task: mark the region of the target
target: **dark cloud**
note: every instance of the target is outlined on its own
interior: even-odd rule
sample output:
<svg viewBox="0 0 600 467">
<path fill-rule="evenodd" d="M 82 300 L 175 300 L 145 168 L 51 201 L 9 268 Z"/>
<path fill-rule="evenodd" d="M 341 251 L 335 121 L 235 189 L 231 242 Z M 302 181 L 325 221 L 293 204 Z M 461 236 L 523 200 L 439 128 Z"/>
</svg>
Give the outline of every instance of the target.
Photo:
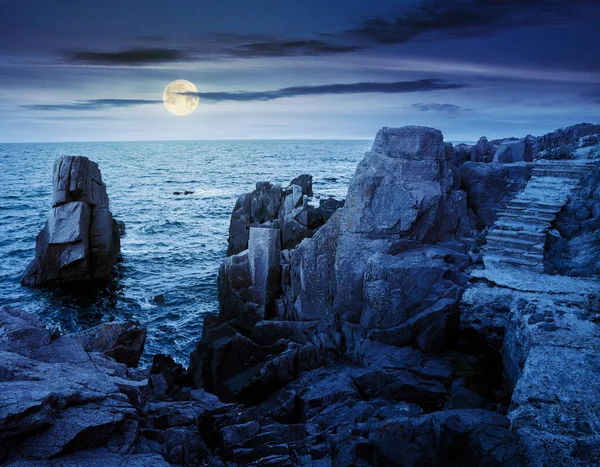
<svg viewBox="0 0 600 467">
<path fill-rule="evenodd" d="M 285 38 L 261 34 L 244 34 L 218 33 L 194 38 L 190 41 L 170 38 L 161 35 L 139 36 L 132 38 L 134 43 L 145 42 L 158 46 L 149 48 L 132 48 L 114 51 L 88 51 L 82 50 L 68 51 L 64 55 L 69 62 L 106 65 L 133 66 L 195 60 L 199 61 L 238 58 L 319 56 L 353 52 L 378 46 L 400 44 L 416 40 L 482 36 L 522 27 L 548 26 L 564 24 L 579 16 L 584 16 L 588 19 L 600 18 L 600 1 L 592 0 L 462 0 L 453 2 L 445 0 L 425 0 L 383 17 L 367 17 L 357 23 L 355 27 L 339 32 L 317 34 L 307 38 Z M 170 44 L 162 49 L 159 44 Z"/>
<path fill-rule="evenodd" d="M 89 100 L 80 100 L 68 103 L 58 104 L 44 104 L 24 105 L 20 107 L 34 110 L 51 111 L 59 111 L 63 110 L 74 111 L 80 111 L 103 110 L 113 108 L 121 108 L 152 104 L 162 103 L 162 100 L 123 99 L 93 99 Z"/>
<path fill-rule="evenodd" d="M 422 80 L 391 82 L 366 82 L 346 84 L 334 84 L 310 86 L 297 86 L 268 91 L 242 92 L 216 92 L 194 93 L 202 99 L 210 102 L 233 101 L 243 102 L 254 101 L 269 101 L 277 99 L 302 96 L 381 93 L 389 94 L 396 93 L 424 92 L 466 88 L 466 84 L 449 83 L 440 79 L 423 79 Z M 187 96 L 192 93 L 182 93 Z"/>
<path fill-rule="evenodd" d="M 445 0 L 425 0 L 396 14 L 385 17 L 368 17 L 346 32 L 346 38 L 360 40 L 375 44 L 398 44 L 427 37 L 435 39 L 489 35 L 505 30 L 523 27 L 548 26 L 564 24 L 576 16 L 584 14 L 590 19 L 599 17 L 600 7 L 598 0 L 464 0 L 452 2 Z"/>
<path fill-rule="evenodd" d="M 66 52 L 65 56 L 68 61 L 82 63 L 104 65 L 123 65 L 136 66 L 159 63 L 183 61 L 189 59 L 188 55 L 181 50 L 162 48 L 141 48 L 139 49 L 131 49 L 114 52 L 73 51 Z"/>
<path fill-rule="evenodd" d="M 229 53 L 233 56 L 238 57 L 273 57 L 296 56 L 316 56 L 352 52 L 365 48 L 358 45 L 338 43 L 332 41 L 316 40 L 290 40 L 272 39 L 274 40 L 242 44 L 230 49 Z"/>
<path fill-rule="evenodd" d="M 415 103 L 408 108 L 421 112 L 458 113 L 471 110 L 457 105 L 452 104 L 426 103 Z"/>
</svg>

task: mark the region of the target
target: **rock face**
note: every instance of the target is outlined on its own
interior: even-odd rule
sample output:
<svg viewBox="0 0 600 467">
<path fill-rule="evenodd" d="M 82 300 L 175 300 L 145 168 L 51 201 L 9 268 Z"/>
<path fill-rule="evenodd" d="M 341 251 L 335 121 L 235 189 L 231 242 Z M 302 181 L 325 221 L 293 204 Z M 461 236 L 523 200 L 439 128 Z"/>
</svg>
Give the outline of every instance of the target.
<svg viewBox="0 0 600 467">
<path fill-rule="evenodd" d="M 529 163 L 508 164 L 477 162 L 467 162 L 461 166 L 459 170 L 462 188 L 467 194 L 468 205 L 477 217 L 477 221 L 480 228 L 490 227 L 497 219 L 498 212 L 505 208 L 508 203 L 519 191 L 523 190 L 531 175 L 533 164 Z"/>
<path fill-rule="evenodd" d="M 328 231 L 336 239 L 325 243 L 322 251 L 311 252 L 313 247 L 299 248 L 292 252 L 290 270 L 303 271 L 303 280 L 300 289 L 286 294 L 288 311 L 303 308 L 302 315 L 311 316 L 335 309 L 343 310 L 344 320 L 359 323 L 364 300 L 363 281 L 368 259 L 376 253 L 386 254 L 400 251 L 408 241 L 429 244 L 471 236 L 471 219 L 467 208 L 466 193 L 458 189 L 459 181 L 456 170 L 448 160 L 449 155 L 444 144 L 442 134 L 437 130 L 420 127 L 407 127 L 398 129 L 383 128 L 377 135 L 372 149 L 359 165 L 350 183 L 346 200 L 334 232 Z M 308 296 L 315 297 L 323 293 L 323 281 L 328 284 L 330 303 L 325 309 L 311 310 L 295 302 Z M 315 271 L 319 277 L 313 279 L 306 273 L 315 254 L 331 267 Z M 304 250 L 311 255 L 304 259 Z"/>
<path fill-rule="evenodd" d="M 51 285 L 98 280 L 107 280 L 116 262 L 120 249 L 120 229 L 109 210 L 107 193 L 97 164 L 85 157 L 65 156 L 57 159 L 54 164 L 53 179 L 52 211 L 45 226 L 36 239 L 36 254 L 22 279 L 23 285 Z"/>
</svg>

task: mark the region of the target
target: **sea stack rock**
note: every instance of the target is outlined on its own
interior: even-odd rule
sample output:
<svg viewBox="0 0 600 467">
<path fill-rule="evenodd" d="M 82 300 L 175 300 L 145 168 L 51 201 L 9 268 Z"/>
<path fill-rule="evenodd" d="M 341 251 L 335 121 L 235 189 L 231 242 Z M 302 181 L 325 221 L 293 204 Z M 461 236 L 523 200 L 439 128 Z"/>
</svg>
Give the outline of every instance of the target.
<svg viewBox="0 0 600 467">
<path fill-rule="evenodd" d="M 108 279 L 115 264 L 120 250 L 119 228 L 110 211 L 107 191 L 97 164 L 86 157 L 76 156 L 62 156 L 54 162 L 53 180 L 52 210 L 43 230 L 36 237 L 36 254 L 22 279 L 22 285 L 53 285 L 74 282 L 85 282 Z"/>
</svg>

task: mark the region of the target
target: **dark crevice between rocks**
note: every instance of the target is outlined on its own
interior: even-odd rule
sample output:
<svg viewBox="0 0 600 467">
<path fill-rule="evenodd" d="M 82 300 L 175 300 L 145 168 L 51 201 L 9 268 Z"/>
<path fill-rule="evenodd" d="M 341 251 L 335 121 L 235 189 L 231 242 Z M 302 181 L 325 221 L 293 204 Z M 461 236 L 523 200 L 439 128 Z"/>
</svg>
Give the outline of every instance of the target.
<svg viewBox="0 0 600 467">
<path fill-rule="evenodd" d="M 512 395 L 513 388 L 510 382 L 506 377 L 502 352 L 489 346 L 486 337 L 471 329 L 461 331 L 460 339 L 457 345 L 457 349 L 476 358 L 474 360 L 457 358 L 453 363 L 453 379 L 463 378 L 466 388 L 483 397 L 496 406 L 495 410 L 504 415 L 507 413 Z"/>
</svg>

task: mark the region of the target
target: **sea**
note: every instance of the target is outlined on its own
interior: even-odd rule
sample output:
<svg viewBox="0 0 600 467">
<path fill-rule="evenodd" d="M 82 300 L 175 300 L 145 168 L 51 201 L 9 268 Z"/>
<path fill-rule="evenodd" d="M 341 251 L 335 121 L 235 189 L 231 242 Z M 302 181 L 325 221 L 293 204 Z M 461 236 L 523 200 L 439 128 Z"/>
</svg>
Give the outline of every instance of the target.
<svg viewBox="0 0 600 467">
<path fill-rule="evenodd" d="M 325 140 L 199 141 L 0 144 L 0 305 L 11 305 L 38 314 L 42 320 L 66 333 L 88 328 L 103 322 L 130 321 L 147 328 L 148 335 L 142 364 L 148 364 L 155 353 L 167 353 L 185 365 L 197 339 L 201 338 L 203 317 L 218 313 L 217 286 L 217 270 L 225 256 L 230 216 L 237 197 L 254 189 L 257 181 L 272 181 L 287 186 L 294 177 L 304 173 L 313 174 L 314 204 L 324 197 L 344 198 L 357 164 L 371 145 L 371 141 Z M 51 209 L 52 171 L 53 160 L 62 155 L 84 155 L 98 163 L 110 197 L 110 208 L 115 218 L 125 222 L 126 234 L 121 239 L 121 260 L 117 265 L 113 279 L 105 286 L 93 290 L 23 287 L 20 280 L 28 264 L 34 257 L 35 237 L 43 227 Z M 154 298 L 164 295 L 164 303 Z M 173 193 L 194 191 L 187 195 Z"/>
</svg>

